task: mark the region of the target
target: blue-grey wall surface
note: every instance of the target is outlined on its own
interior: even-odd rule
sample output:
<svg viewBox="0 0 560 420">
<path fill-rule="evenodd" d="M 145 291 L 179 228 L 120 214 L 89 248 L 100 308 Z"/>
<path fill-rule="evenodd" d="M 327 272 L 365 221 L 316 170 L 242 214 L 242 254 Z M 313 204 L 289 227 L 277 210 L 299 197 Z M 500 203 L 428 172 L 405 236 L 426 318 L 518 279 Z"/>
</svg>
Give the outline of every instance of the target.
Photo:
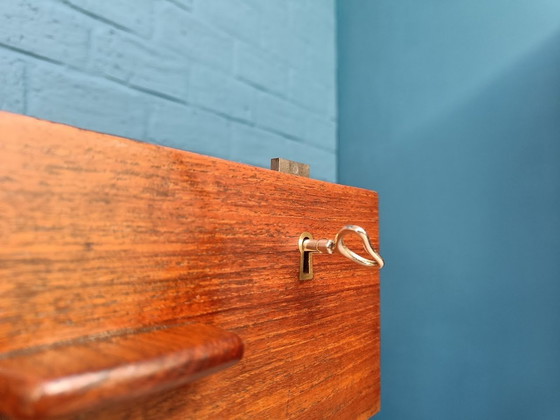
<svg viewBox="0 0 560 420">
<path fill-rule="evenodd" d="M 0 0 L 0 109 L 21 113 L 85 128 L 267 167 L 271 157 L 283 157 L 311 164 L 313 177 L 332 181 L 336 179 L 335 0 Z"/>
<path fill-rule="evenodd" d="M 378 420 L 560 420 L 560 2 L 556 0 L 422 0 L 343 0 L 338 2 L 339 108 L 339 178 L 342 183 L 374 189 L 380 193 L 381 250 L 388 263 L 382 273 L 382 408 Z"/>
</svg>

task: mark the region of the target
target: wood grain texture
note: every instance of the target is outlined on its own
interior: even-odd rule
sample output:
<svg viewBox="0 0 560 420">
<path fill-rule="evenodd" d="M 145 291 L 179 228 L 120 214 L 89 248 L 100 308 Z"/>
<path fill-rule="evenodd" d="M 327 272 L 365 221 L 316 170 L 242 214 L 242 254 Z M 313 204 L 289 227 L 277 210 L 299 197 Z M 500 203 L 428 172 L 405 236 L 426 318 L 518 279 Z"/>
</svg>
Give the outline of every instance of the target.
<svg viewBox="0 0 560 420">
<path fill-rule="evenodd" d="M 316 238 L 331 237 L 346 223 L 364 226 L 378 249 L 377 195 L 371 191 L 332 184 L 92 132 L 12 114 L 0 114 L 0 352 L 15 354 L 33 346 L 57 347 L 57 343 L 132 328 L 141 328 L 191 322 L 213 325 L 239 335 L 245 344 L 244 358 L 235 366 L 172 391 L 166 391 L 130 404 L 119 404 L 85 414 L 83 418 L 125 419 L 246 418 L 333 418 L 342 419 L 367 418 L 379 410 L 380 395 L 379 344 L 379 269 L 359 266 L 338 255 L 319 255 L 314 258 L 315 279 L 307 282 L 298 281 L 299 260 L 298 239 L 301 232 L 310 231 Z"/>
<path fill-rule="evenodd" d="M 215 327 L 201 324 L 191 324 L 168 327 L 150 327 L 137 330 L 124 330 L 96 337 L 86 337 L 54 346 L 29 348 L 2 355 L 0 362 L 0 392 L 2 396 L 0 406 L 6 414 L 19 418 L 43 418 L 80 412 L 88 409 L 139 397 L 174 388 L 232 365 L 242 358 L 243 344 L 238 336 Z"/>
</svg>

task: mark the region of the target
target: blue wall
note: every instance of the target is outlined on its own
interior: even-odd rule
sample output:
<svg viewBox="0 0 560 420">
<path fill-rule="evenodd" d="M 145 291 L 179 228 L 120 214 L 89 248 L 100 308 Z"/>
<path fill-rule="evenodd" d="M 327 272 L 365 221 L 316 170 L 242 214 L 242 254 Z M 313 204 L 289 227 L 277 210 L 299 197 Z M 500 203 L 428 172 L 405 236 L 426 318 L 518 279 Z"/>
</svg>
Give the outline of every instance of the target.
<svg viewBox="0 0 560 420">
<path fill-rule="evenodd" d="M 338 4 L 339 56 L 339 181 L 380 191 L 382 252 L 388 263 L 382 274 L 382 410 L 378 420 L 501 420 L 555 420 L 560 418 L 560 3 L 556 0 L 472 0 L 468 1 L 414 0 L 343 0 Z"/>
<path fill-rule="evenodd" d="M 267 167 L 271 157 L 283 157 L 311 164 L 313 177 L 332 181 L 336 179 L 335 0 L 0 0 L 0 109 L 26 114 L 90 129 Z"/>
</svg>

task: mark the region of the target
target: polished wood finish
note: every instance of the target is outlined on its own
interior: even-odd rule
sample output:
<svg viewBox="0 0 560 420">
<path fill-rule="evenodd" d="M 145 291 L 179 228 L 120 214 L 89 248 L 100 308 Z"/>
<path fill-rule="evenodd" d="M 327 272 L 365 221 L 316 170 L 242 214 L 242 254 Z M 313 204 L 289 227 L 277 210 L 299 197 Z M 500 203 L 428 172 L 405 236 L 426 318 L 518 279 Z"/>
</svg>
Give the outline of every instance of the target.
<svg viewBox="0 0 560 420">
<path fill-rule="evenodd" d="M 232 365 L 242 358 L 243 344 L 239 336 L 208 325 L 190 324 L 168 327 L 149 327 L 138 330 L 113 331 L 109 334 L 87 337 L 55 345 L 32 347 L 6 354 L 0 360 L 0 389 L 2 393 L 2 408 L 6 414 L 19 418 L 42 418 L 63 415 L 147 395 L 174 388 Z"/>
<path fill-rule="evenodd" d="M 299 263 L 298 236 L 306 230 L 316 237 L 332 237 L 344 224 L 356 224 L 366 228 L 378 249 L 377 195 L 371 191 L 323 182 L 15 115 L 0 112 L 0 353 L 5 367 L 16 360 L 11 358 L 40 347 L 52 349 L 53 364 L 62 365 L 65 359 L 54 349 L 94 336 L 115 334 L 124 329 L 163 328 L 187 321 L 209 325 L 237 334 L 246 345 L 243 360 L 231 367 L 181 387 L 127 403 L 115 404 L 83 413 L 85 419 L 286 418 L 367 418 L 378 411 L 380 399 L 379 340 L 379 269 L 359 266 L 339 255 L 317 255 L 314 260 L 315 279 L 301 283 L 298 279 Z M 21 373 L 34 376 L 31 370 Z"/>
</svg>

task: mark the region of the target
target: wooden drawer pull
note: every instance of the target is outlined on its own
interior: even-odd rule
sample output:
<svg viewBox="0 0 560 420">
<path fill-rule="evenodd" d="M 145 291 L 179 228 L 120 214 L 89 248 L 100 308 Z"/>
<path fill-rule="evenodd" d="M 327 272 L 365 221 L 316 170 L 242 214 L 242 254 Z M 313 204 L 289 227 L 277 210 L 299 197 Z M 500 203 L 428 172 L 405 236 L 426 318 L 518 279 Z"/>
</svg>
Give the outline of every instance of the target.
<svg viewBox="0 0 560 420">
<path fill-rule="evenodd" d="M 196 324 L 166 327 L 156 327 L 108 334 L 103 337 L 83 338 L 69 342 L 11 352 L 0 356 L 0 412 L 16 418 L 40 418 L 70 414 L 116 402 L 146 395 L 173 388 L 228 367 L 241 359 L 243 352 L 243 343 L 237 335 L 209 325 Z"/>
</svg>

